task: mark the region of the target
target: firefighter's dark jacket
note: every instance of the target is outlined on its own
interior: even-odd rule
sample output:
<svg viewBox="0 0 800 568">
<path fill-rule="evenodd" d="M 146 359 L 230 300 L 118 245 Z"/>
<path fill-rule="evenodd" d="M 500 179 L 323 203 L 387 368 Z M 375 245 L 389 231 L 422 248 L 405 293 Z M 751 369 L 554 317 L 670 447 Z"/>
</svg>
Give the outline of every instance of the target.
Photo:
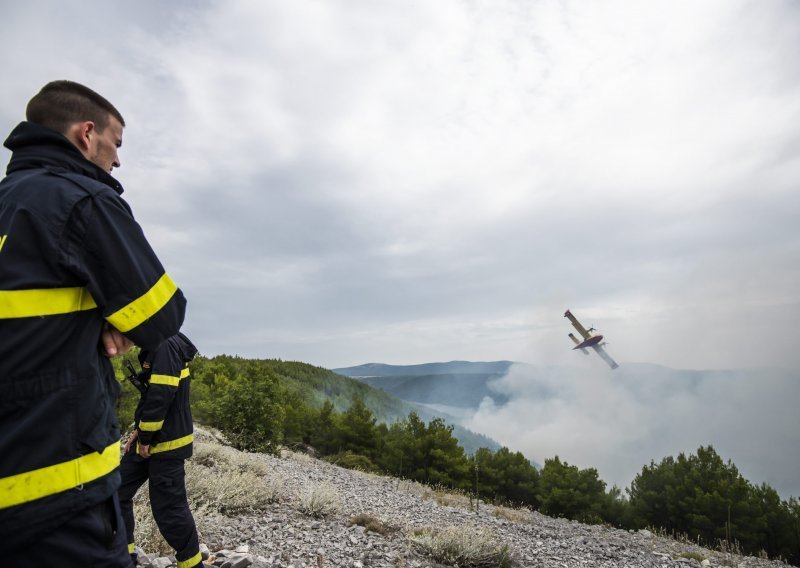
<svg viewBox="0 0 800 568">
<path fill-rule="evenodd" d="M 185 335 L 179 333 L 163 342 L 156 350 L 139 352 L 139 360 L 143 370 L 138 379 L 149 386 L 141 397 L 135 413 L 135 422 L 138 432 L 138 443 L 151 446 L 151 459 L 168 458 L 190 458 L 192 453 L 193 425 L 190 404 L 190 378 L 189 363 L 197 353 L 197 349 Z"/>
<path fill-rule="evenodd" d="M 25 121 L 15 128 L 4 144 L 13 153 L 0 188 L 0 541 L 10 548 L 35 542 L 37 537 L 83 509 L 106 500 L 119 486 L 120 435 L 114 411 L 119 389 L 110 361 L 100 351 L 100 337 L 105 324 L 113 325 L 143 349 L 154 349 L 179 331 L 185 312 L 185 298 L 161 265 L 121 195 L 122 187 L 111 175 L 89 161 L 59 132 Z"/>
</svg>

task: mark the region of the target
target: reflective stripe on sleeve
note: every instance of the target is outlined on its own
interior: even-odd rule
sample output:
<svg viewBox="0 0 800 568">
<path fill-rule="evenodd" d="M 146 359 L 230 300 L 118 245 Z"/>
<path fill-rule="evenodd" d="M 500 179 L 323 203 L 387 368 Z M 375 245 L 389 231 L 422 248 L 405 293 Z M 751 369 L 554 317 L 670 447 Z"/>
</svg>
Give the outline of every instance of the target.
<svg viewBox="0 0 800 568">
<path fill-rule="evenodd" d="M 139 428 L 141 431 L 152 432 L 160 430 L 163 426 L 164 420 L 159 421 L 154 421 L 150 422 L 146 421 L 140 421 Z"/>
<path fill-rule="evenodd" d="M 161 277 L 146 293 L 124 307 L 106 318 L 115 328 L 124 333 L 133 329 L 155 315 L 163 306 L 167 304 L 177 290 L 177 286 L 165 272 Z"/>
<path fill-rule="evenodd" d="M 193 439 L 193 433 L 188 435 L 174 440 L 158 442 L 156 446 L 151 447 L 150 453 L 153 454 L 173 450 L 192 443 Z"/>
<path fill-rule="evenodd" d="M 135 543 L 129 543 L 128 546 L 128 550 L 129 554 L 133 554 L 135 550 Z"/>
<path fill-rule="evenodd" d="M 179 377 L 168 375 L 156 374 L 152 374 L 149 381 L 150 384 L 158 384 L 178 387 L 180 383 L 180 380 L 184 379 L 190 376 L 190 372 L 188 366 L 187 368 L 182 369 Z"/>
<path fill-rule="evenodd" d="M 84 287 L 69 287 L 64 288 L 17 290 L 0 290 L 0 319 L 34 317 L 56 315 L 88 310 L 97 307 L 95 301 L 88 290 Z"/>
<path fill-rule="evenodd" d="M 0 479 L 0 509 L 25 503 L 78 487 L 83 484 L 96 480 L 110 473 L 120 465 L 120 441 L 115 441 L 101 453 L 95 452 L 61 463 L 14 475 Z"/>
</svg>

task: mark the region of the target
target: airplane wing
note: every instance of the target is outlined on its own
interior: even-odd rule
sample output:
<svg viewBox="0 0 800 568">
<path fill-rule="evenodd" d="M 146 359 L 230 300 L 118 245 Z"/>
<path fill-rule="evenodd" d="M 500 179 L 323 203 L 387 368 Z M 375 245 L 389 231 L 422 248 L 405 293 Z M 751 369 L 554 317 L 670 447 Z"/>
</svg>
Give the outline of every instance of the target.
<svg viewBox="0 0 800 568">
<path fill-rule="evenodd" d="M 589 331 L 585 329 L 571 313 L 568 309 L 563 316 L 567 317 L 570 320 L 572 324 L 576 329 L 583 337 L 584 339 L 588 339 L 592 337 Z"/>
<path fill-rule="evenodd" d="M 612 370 L 616 369 L 619 365 L 614 361 L 600 345 L 593 345 L 592 347 L 603 360 L 609 365 Z"/>
</svg>

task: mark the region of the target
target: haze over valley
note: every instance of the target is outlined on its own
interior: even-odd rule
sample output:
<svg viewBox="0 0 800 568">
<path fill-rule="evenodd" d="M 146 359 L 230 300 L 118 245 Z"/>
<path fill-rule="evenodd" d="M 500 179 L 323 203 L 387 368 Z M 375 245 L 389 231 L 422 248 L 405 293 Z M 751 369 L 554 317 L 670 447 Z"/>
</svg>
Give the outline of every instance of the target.
<svg viewBox="0 0 800 568">
<path fill-rule="evenodd" d="M 711 445 L 724 459 L 733 462 L 745 478 L 755 484 L 768 483 L 785 499 L 800 496 L 800 454 L 800 419 L 795 411 L 800 392 L 797 373 L 773 369 L 729 370 L 678 370 L 651 364 L 623 364 L 613 372 L 598 359 L 583 366 L 542 366 L 504 361 L 485 363 L 455 362 L 405 366 L 372 364 L 333 370 L 351 376 L 406 400 L 423 404 L 452 418 L 474 432 L 482 433 L 539 464 L 556 455 L 579 468 L 595 467 L 609 486 L 627 487 L 643 466 L 668 456 L 693 453 L 701 446 Z"/>
</svg>

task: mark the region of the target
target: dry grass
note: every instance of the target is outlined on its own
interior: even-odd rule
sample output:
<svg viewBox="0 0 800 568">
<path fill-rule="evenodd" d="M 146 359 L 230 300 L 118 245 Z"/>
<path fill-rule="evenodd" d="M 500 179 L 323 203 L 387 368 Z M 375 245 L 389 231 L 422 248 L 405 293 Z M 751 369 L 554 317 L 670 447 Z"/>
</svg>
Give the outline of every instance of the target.
<svg viewBox="0 0 800 568">
<path fill-rule="evenodd" d="M 413 482 L 409 482 L 413 485 L 406 491 L 417 496 L 423 500 L 433 500 L 439 505 L 471 511 L 475 511 L 479 503 L 473 495 L 467 492 L 439 486 L 432 487 Z"/>
<path fill-rule="evenodd" d="M 673 558 L 676 560 L 683 558 L 688 559 L 695 560 L 699 563 L 706 559 L 704 555 L 694 552 L 685 551 L 677 555 Z"/>
<path fill-rule="evenodd" d="M 187 467 L 186 483 L 191 508 L 204 508 L 210 511 L 230 515 L 249 511 L 264 510 L 272 503 L 279 499 L 283 489 L 282 482 L 276 479 L 266 479 L 251 472 L 233 470 L 221 471 L 197 465 Z"/>
<path fill-rule="evenodd" d="M 424 499 L 430 498 L 432 492 L 431 488 L 418 482 L 410 480 L 397 478 L 396 490 L 402 492 Z"/>
<path fill-rule="evenodd" d="M 451 507 L 456 507 L 464 509 L 472 509 L 473 498 L 469 495 L 460 491 L 445 489 L 438 487 L 434 489 L 433 498 L 439 505 Z"/>
<path fill-rule="evenodd" d="M 531 511 L 525 508 L 515 509 L 503 506 L 495 506 L 493 513 L 496 517 L 505 519 L 511 522 L 519 524 L 528 523 L 532 521 Z"/>
<path fill-rule="evenodd" d="M 341 498 L 332 485 L 325 483 L 311 485 L 307 487 L 300 493 L 299 498 L 298 509 L 302 512 L 313 517 L 320 518 L 337 514 L 342 511 L 342 502 Z"/>
<path fill-rule="evenodd" d="M 488 567 L 505 568 L 511 566 L 510 552 L 508 545 L 499 542 L 494 534 L 486 530 L 473 530 L 463 527 L 450 527 L 440 530 L 425 528 L 413 532 L 409 537 L 412 546 L 426 556 L 441 564 L 454 565 L 461 567 Z"/>
<path fill-rule="evenodd" d="M 234 458 L 232 453 L 236 451 L 232 448 L 211 442 L 195 442 L 193 446 L 193 455 L 191 459 L 192 462 L 206 467 L 212 467 L 229 465 Z"/>
<path fill-rule="evenodd" d="M 723 566 L 739 566 L 748 556 L 741 548 L 737 540 L 731 541 L 724 539 L 718 539 L 716 546 L 709 546 L 697 539 L 692 539 L 687 533 L 678 533 L 658 527 L 647 527 L 653 534 L 659 537 L 671 540 L 685 548 L 677 552 L 672 553 L 673 558 L 686 558 L 701 561 L 708 558 L 713 558 Z M 769 560 L 768 555 L 763 551 L 757 555 L 759 559 Z"/>
<path fill-rule="evenodd" d="M 309 465 L 318 463 L 317 459 L 304 453 L 298 452 L 283 448 L 280 453 L 280 457 L 283 459 L 289 459 L 298 463 L 305 465 Z"/>
<path fill-rule="evenodd" d="M 214 443 L 196 443 L 193 458 L 187 465 L 186 486 L 192 508 L 204 508 L 209 511 L 229 515 L 241 512 L 266 509 L 268 505 L 278 500 L 283 492 L 283 479 L 269 475 L 269 469 L 257 454 L 250 454 Z"/>
<path fill-rule="evenodd" d="M 388 525 L 376 517 L 366 514 L 360 514 L 351 518 L 349 525 L 350 526 L 356 525 L 364 527 L 366 530 L 380 534 L 385 536 L 386 535 L 397 530 L 397 529 Z"/>
<path fill-rule="evenodd" d="M 257 476 L 267 476 L 270 472 L 266 464 L 258 455 L 239 451 L 233 448 L 216 443 L 202 442 L 196 442 L 194 446 L 193 456 L 190 462 L 210 468 L 216 468 L 223 471 L 232 470 L 237 470 L 241 472 L 250 472 Z"/>
<path fill-rule="evenodd" d="M 244 453 L 216 442 L 213 434 L 200 430 L 199 441 L 195 442 L 193 456 L 186 464 L 186 485 L 189 504 L 202 539 L 203 527 L 212 524 L 212 519 L 219 514 L 230 515 L 245 511 L 262 510 L 283 496 L 283 479 L 270 474 L 267 465 L 255 454 Z M 152 516 L 147 485 L 146 483 L 134 497 L 135 544 L 148 551 L 166 555 L 173 552 L 161 535 Z"/>
</svg>

